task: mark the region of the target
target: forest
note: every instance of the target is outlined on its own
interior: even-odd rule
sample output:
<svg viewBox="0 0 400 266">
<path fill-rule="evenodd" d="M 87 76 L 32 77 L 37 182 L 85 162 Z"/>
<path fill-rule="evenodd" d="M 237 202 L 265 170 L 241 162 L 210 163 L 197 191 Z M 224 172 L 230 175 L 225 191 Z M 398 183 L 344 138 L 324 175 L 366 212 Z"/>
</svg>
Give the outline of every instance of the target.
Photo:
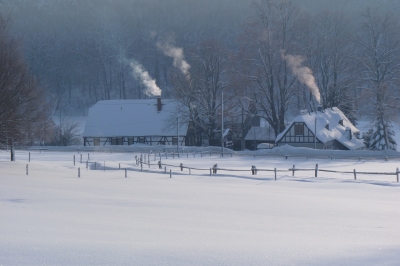
<svg viewBox="0 0 400 266">
<path fill-rule="evenodd" d="M 179 100 L 182 107 L 179 111 L 183 121 L 192 121 L 212 138 L 221 115 L 221 96 L 224 95 L 224 110 L 232 121 L 241 114 L 261 117 L 270 124 L 276 135 L 283 131 L 289 119 L 305 109 L 312 111 L 320 104 L 323 108 L 339 107 L 354 124 L 361 118 L 371 122 L 371 130 L 363 135 L 371 149 L 396 149 L 393 124 L 398 122 L 400 88 L 400 1 L 344 0 L 336 1 L 318 0 L 171 0 L 0 0 L 0 13 L 8 27 L 8 35 L 17 41 L 30 72 L 46 95 L 44 102 L 49 105 L 49 115 L 87 115 L 88 108 L 100 100 L 119 99 L 143 99 L 158 96 Z"/>
</svg>

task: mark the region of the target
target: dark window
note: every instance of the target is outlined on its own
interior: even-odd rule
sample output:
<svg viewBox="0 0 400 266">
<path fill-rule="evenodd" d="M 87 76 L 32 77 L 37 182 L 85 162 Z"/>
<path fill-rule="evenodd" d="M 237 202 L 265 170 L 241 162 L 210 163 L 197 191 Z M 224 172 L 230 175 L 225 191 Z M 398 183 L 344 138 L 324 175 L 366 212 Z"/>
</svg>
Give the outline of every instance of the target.
<svg viewBox="0 0 400 266">
<path fill-rule="evenodd" d="M 342 127 L 343 125 L 343 120 L 340 120 L 339 123 Z"/>
<path fill-rule="evenodd" d="M 172 145 L 177 145 L 178 143 L 178 138 L 177 137 L 173 137 L 172 140 Z"/>
<path fill-rule="evenodd" d="M 145 143 L 145 138 L 143 137 L 139 137 L 138 140 L 139 143 Z"/>
<path fill-rule="evenodd" d="M 134 142 L 134 138 L 133 137 L 129 137 L 128 140 L 128 145 L 132 145 Z"/>
<path fill-rule="evenodd" d="M 304 124 L 295 124 L 295 128 L 294 129 L 296 137 L 298 135 L 304 135 Z"/>
<path fill-rule="evenodd" d="M 118 140 L 117 141 L 116 145 L 123 145 L 123 139 L 124 138 L 120 137 L 116 139 Z"/>
</svg>

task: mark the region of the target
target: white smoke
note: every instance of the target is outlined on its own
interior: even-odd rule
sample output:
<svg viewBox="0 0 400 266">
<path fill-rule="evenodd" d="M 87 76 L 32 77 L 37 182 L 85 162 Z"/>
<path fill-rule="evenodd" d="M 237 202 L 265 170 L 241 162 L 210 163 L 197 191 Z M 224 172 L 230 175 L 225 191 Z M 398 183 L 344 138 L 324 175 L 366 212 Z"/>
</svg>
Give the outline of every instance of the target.
<svg viewBox="0 0 400 266">
<path fill-rule="evenodd" d="M 311 69 L 307 67 L 301 65 L 305 59 L 303 56 L 299 55 L 285 55 L 283 51 L 282 53 L 282 57 L 287 63 L 287 64 L 291 69 L 293 73 L 301 83 L 306 85 L 314 96 L 317 102 L 320 104 L 320 94 L 318 86 L 316 85 L 315 78 Z"/>
<path fill-rule="evenodd" d="M 145 94 L 149 96 L 161 96 L 161 89 L 157 86 L 155 81 L 144 68 L 142 65 L 137 62 L 133 61 L 132 60 L 129 64 L 131 67 L 133 71 L 133 75 L 142 82 L 142 84 L 146 87 Z"/>
<path fill-rule="evenodd" d="M 189 70 L 191 66 L 185 61 L 184 56 L 183 49 L 178 47 L 176 47 L 169 41 L 163 43 L 159 42 L 157 44 L 157 48 L 162 51 L 165 55 L 170 57 L 173 58 L 173 65 L 179 69 L 189 80 L 190 77 Z"/>
</svg>

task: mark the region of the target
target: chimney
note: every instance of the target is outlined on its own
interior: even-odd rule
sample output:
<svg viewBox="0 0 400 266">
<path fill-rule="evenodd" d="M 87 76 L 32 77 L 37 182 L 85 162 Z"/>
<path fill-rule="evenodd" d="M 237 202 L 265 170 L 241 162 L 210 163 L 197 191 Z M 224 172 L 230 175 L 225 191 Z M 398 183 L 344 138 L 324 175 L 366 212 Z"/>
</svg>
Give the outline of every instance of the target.
<svg viewBox="0 0 400 266">
<path fill-rule="evenodd" d="M 157 112 L 161 112 L 162 108 L 162 106 L 161 97 L 157 97 Z"/>
</svg>

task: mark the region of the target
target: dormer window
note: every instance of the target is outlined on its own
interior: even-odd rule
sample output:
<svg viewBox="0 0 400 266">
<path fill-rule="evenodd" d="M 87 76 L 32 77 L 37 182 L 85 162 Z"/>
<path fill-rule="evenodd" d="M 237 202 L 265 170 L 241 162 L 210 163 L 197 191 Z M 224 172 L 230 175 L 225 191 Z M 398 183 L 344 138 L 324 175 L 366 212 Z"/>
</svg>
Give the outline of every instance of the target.
<svg viewBox="0 0 400 266">
<path fill-rule="evenodd" d="M 330 123 L 326 124 L 325 128 L 328 130 L 329 130 L 329 124 Z"/>
<path fill-rule="evenodd" d="M 343 123 L 343 119 L 341 120 L 339 120 L 339 124 L 342 126 L 344 126 Z"/>
</svg>

